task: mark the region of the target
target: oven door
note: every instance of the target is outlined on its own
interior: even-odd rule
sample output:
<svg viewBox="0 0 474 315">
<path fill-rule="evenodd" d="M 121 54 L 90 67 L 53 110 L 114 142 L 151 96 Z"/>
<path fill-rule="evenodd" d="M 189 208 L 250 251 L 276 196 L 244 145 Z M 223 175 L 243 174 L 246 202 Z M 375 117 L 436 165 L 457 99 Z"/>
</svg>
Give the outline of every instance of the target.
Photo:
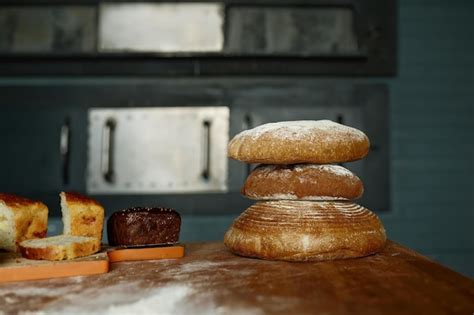
<svg viewBox="0 0 474 315">
<path fill-rule="evenodd" d="M 124 108 L 93 108 L 89 110 L 89 128 L 87 188 L 88 193 L 116 194 L 219 192 L 227 192 L 227 148 L 229 129 L 229 107 L 178 107 Z"/>
</svg>

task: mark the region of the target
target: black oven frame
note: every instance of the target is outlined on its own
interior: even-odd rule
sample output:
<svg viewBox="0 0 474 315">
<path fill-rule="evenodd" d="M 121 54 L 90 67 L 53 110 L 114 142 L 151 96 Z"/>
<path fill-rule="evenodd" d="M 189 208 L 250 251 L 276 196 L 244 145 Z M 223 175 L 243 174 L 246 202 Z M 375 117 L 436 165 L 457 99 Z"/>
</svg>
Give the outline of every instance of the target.
<svg viewBox="0 0 474 315">
<path fill-rule="evenodd" d="M 123 76 L 214 76 L 235 75 L 239 76 L 258 75 L 317 75 L 340 76 L 348 75 L 355 76 L 391 76 L 396 74 L 396 28 L 397 12 L 396 0 L 293 0 L 225 0 L 217 1 L 225 4 L 227 8 L 234 5 L 245 6 L 281 6 L 304 7 L 312 6 L 337 7 L 350 7 L 355 15 L 355 31 L 363 50 L 362 54 L 347 56 L 313 56 L 309 57 L 291 56 L 239 56 L 212 54 L 203 54 L 183 56 L 172 56 L 156 53 L 85 53 L 81 54 L 73 53 L 33 53 L 24 54 L 0 53 L 0 76 Z M 0 7 L 11 6 L 27 6 L 74 5 L 95 6 L 107 2 L 144 2 L 136 0 L 115 0 L 111 1 L 87 0 L 0 0 Z M 183 2 L 173 0 L 153 2 Z M 195 0 L 188 0 L 185 2 L 203 2 Z"/>
</svg>

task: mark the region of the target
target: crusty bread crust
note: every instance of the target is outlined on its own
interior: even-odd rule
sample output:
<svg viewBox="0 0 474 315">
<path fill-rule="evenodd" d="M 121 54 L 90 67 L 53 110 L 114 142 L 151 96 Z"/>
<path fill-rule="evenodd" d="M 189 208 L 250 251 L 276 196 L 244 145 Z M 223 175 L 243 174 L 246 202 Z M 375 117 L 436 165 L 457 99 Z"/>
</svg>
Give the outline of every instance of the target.
<svg viewBox="0 0 474 315">
<path fill-rule="evenodd" d="M 14 250 L 18 251 L 18 244 L 24 240 L 45 237 L 47 233 L 48 217 L 48 208 L 43 202 L 28 199 L 12 194 L 0 193 L 0 202 L 12 210 L 13 214 L 14 225 L 16 240 L 16 248 L 11 248 L 8 250 Z"/>
<path fill-rule="evenodd" d="M 70 212 L 70 235 L 95 237 L 100 241 L 102 238 L 104 219 L 104 208 L 96 201 L 80 194 L 71 192 L 61 192 L 61 197 L 65 200 L 67 207 Z"/>
<path fill-rule="evenodd" d="M 101 207 L 101 205 L 95 200 L 75 192 L 62 192 L 66 197 L 68 204 L 78 204 L 84 206 L 97 206 Z"/>
<path fill-rule="evenodd" d="M 99 251 L 101 245 L 99 240 L 92 237 L 88 237 L 85 241 L 81 242 L 77 242 L 66 245 L 51 245 L 43 247 L 30 247 L 27 241 L 21 243 L 19 247 L 22 256 L 28 259 L 41 260 L 61 260 L 72 259 L 87 256 L 95 253 Z M 47 240 L 48 238 L 43 239 Z"/>
<path fill-rule="evenodd" d="M 377 216 L 370 211 L 356 204 L 348 202 L 277 201 L 258 202 L 250 207 L 236 219 L 224 238 L 224 243 L 233 253 L 243 256 L 274 260 L 301 261 L 313 261 L 352 258 L 366 256 L 380 251 L 384 247 L 386 239 L 385 230 Z"/>
<path fill-rule="evenodd" d="M 350 200 L 359 198 L 363 193 L 364 189 L 361 180 L 353 173 L 341 166 L 335 165 L 296 164 L 292 165 L 261 165 L 254 169 L 248 177 L 241 191 L 244 196 L 251 199 L 260 200 Z"/>
<path fill-rule="evenodd" d="M 42 202 L 25 198 L 17 195 L 4 193 L 0 193 L 0 201 L 2 202 L 7 206 L 13 209 L 22 209 L 28 207 L 46 207 Z"/>
<path fill-rule="evenodd" d="M 318 164 L 339 163 L 357 160 L 366 156 L 369 150 L 369 140 L 365 134 L 359 130 L 327 120 L 317 121 L 292 121 L 266 124 L 240 133 L 231 140 L 228 147 L 228 157 L 247 163 L 280 164 L 314 163 Z"/>
</svg>

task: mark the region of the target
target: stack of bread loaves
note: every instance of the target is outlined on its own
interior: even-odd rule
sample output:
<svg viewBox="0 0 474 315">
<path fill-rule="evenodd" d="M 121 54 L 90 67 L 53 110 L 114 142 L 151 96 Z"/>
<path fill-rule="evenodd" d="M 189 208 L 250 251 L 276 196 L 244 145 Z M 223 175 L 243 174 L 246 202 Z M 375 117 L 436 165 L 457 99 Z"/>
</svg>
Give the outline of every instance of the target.
<svg viewBox="0 0 474 315">
<path fill-rule="evenodd" d="M 229 144 L 229 157 L 247 163 L 262 163 L 248 177 L 242 189 L 242 195 L 258 201 L 237 218 L 225 236 L 225 245 L 234 253 L 244 256 L 276 260 L 303 261 L 337 259 L 367 256 L 380 251 L 384 246 L 386 239 L 385 231 L 377 216 L 365 208 L 350 201 L 361 196 L 363 192 L 363 185 L 360 179 L 350 171 L 341 166 L 331 164 L 353 161 L 363 158 L 369 151 L 369 140 L 362 131 L 327 120 L 318 121 L 293 121 L 266 124 L 236 135 Z"/>
</svg>

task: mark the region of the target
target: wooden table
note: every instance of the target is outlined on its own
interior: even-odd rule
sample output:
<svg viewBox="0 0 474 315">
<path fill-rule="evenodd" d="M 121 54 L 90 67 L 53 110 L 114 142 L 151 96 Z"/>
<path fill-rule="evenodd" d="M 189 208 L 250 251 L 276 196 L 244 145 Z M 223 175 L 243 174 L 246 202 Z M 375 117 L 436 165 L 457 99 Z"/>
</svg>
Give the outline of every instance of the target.
<svg viewBox="0 0 474 315">
<path fill-rule="evenodd" d="M 294 263 L 267 261 L 234 256 L 220 243 L 192 244 L 186 246 L 186 257 L 182 259 L 141 262 L 126 262 L 114 264 L 107 275 L 68 278 L 5 284 L 0 286 L 0 313 L 15 314 L 21 311 L 36 311 L 68 313 L 133 314 L 359 314 L 463 314 L 474 314 L 474 281 L 461 275 L 393 242 L 389 242 L 382 253 L 367 258 L 311 263 Z"/>
</svg>

